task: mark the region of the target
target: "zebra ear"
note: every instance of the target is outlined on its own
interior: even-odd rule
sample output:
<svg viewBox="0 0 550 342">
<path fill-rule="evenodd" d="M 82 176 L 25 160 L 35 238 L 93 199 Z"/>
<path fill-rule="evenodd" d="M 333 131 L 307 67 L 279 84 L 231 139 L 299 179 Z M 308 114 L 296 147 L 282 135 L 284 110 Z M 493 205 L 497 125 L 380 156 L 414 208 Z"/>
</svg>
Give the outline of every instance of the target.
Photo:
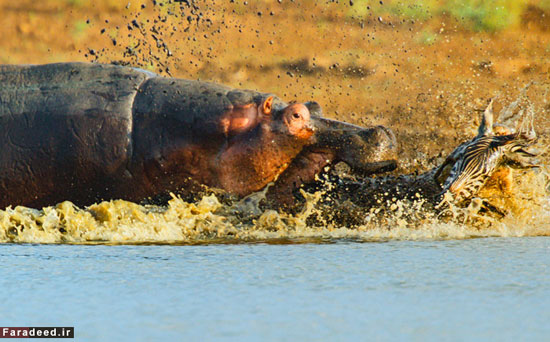
<svg viewBox="0 0 550 342">
<path fill-rule="evenodd" d="M 478 129 L 478 137 L 490 135 L 494 134 L 493 133 L 493 100 L 492 98 L 489 104 L 483 113 L 480 125 Z"/>
</svg>

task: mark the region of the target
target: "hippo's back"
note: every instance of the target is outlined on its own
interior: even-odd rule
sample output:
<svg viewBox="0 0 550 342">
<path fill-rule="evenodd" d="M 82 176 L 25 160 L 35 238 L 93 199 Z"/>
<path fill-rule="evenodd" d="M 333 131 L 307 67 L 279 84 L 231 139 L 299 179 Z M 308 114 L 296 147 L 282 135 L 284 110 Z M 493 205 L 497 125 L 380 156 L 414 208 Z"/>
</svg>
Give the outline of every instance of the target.
<svg viewBox="0 0 550 342">
<path fill-rule="evenodd" d="M 36 66 L 0 66 L 0 174 L 0 206 L 11 204 L 39 205 L 62 200 L 65 192 L 75 193 L 82 186 L 90 186 L 91 182 L 100 181 L 117 170 L 124 168 L 131 154 L 132 104 L 138 88 L 151 75 L 142 71 L 117 66 L 79 63 L 65 63 Z M 37 202 L 21 203 L 19 198 L 36 198 Z M 82 198 L 83 203 L 94 198 Z M 94 196 L 89 191 L 86 196 Z"/>
</svg>

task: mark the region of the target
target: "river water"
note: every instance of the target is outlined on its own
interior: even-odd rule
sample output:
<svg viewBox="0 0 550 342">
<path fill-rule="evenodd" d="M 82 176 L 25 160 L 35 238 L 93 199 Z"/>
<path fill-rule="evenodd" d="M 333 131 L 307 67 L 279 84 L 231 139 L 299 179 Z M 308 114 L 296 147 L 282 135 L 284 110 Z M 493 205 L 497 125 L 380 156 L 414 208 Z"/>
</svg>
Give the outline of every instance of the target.
<svg viewBox="0 0 550 342">
<path fill-rule="evenodd" d="M 395 241 L 371 243 L 341 240 L 322 244 L 252 244 L 184 246 L 139 246 L 3 244 L 0 248 L 1 319 L 7 326 L 75 326 L 76 341 L 155 341 L 166 340 L 199 341 L 222 340 L 241 341 L 430 340 L 462 341 L 483 340 L 515 341 L 520 340 L 547 340 L 550 329 L 550 239 L 543 237 L 487 238 L 456 240 Z"/>
</svg>

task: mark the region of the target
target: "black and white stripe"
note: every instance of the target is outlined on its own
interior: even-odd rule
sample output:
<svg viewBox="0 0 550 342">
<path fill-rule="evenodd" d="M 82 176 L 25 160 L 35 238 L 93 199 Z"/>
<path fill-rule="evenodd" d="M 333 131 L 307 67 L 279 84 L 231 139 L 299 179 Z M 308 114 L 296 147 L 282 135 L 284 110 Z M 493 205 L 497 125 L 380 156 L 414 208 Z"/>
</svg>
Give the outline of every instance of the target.
<svg viewBox="0 0 550 342">
<path fill-rule="evenodd" d="M 509 151 L 513 152 L 524 147 L 525 142 L 519 133 L 499 136 L 479 136 L 473 139 L 469 142 L 461 146 L 460 151 L 454 150 L 460 154 L 453 166 L 448 177 L 445 181 L 443 187 L 443 193 L 449 191 L 453 196 L 455 201 L 459 202 L 472 197 L 478 192 L 497 168 L 503 161 L 503 155 Z"/>
</svg>

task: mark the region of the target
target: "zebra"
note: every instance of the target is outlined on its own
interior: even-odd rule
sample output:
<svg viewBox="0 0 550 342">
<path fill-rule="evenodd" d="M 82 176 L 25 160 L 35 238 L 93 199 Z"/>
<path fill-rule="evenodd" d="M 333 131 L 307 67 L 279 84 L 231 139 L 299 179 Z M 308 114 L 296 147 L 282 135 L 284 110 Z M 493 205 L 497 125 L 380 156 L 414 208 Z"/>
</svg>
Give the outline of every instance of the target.
<svg viewBox="0 0 550 342">
<path fill-rule="evenodd" d="M 518 115 L 522 116 L 523 120 L 517 132 L 505 125 L 499 124 L 493 124 L 493 99 L 489 104 L 483 113 L 477 136 L 470 140 L 458 146 L 446 159 L 437 170 L 434 175 L 434 180 L 442 185 L 442 191 L 439 195 L 439 208 L 450 202 L 458 204 L 473 198 L 492 176 L 503 177 L 511 176 L 511 168 L 534 168 L 540 166 L 532 162 L 532 158 L 541 154 L 536 151 L 528 149 L 536 143 L 537 137 L 533 127 L 533 111 L 531 107 L 526 117 L 521 110 Z M 513 103 L 503 110 L 500 116 L 511 116 L 510 113 L 517 107 L 517 103 Z M 511 186 L 511 180 L 504 179 L 502 182 Z M 503 167 L 507 167 L 508 171 L 495 172 Z"/>
</svg>

